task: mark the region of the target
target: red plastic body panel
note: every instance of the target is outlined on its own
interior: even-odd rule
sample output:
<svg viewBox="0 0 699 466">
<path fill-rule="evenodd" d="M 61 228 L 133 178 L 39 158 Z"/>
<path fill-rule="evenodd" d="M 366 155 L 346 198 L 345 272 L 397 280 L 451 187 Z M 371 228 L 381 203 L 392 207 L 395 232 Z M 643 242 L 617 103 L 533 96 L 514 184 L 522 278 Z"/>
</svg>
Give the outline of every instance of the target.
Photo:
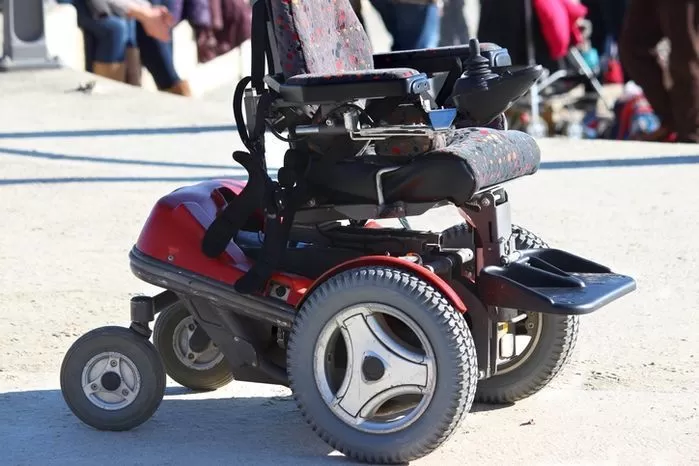
<svg viewBox="0 0 699 466">
<path fill-rule="evenodd" d="M 225 198 L 219 193 L 222 188 L 238 194 L 246 183 L 232 180 L 216 180 L 203 182 L 176 190 L 160 199 L 152 210 L 140 234 L 136 246 L 141 252 L 159 260 L 223 283 L 234 284 L 253 264 L 234 243 L 230 243 L 225 252 L 216 258 L 210 258 L 203 254 L 201 246 L 205 231 L 216 216 L 217 212 L 225 205 Z M 291 289 L 286 302 L 293 306 L 298 304 L 312 283 L 310 279 L 293 274 L 275 273 L 270 281 Z M 263 221 L 259 216 L 259 228 Z"/>
<path fill-rule="evenodd" d="M 231 242 L 225 252 L 216 258 L 210 258 L 202 253 L 201 244 L 206 230 L 218 213 L 227 204 L 220 190 L 227 189 L 233 194 L 237 194 L 245 187 L 243 182 L 228 180 L 215 180 L 203 182 L 178 189 L 160 199 L 152 210 L 135 245 L 142 253 L 159 260 L 211 279 L 232 285 L 254 265 L 239 247 Z M 454 289 L 438 276 L 416 264 L 392 256 L 368 256 L 349 261 L 329 270 L 316 280 L 287 273 L 275 273 L 270 280 L 270 285 L 274 283 L 287 287 L 290 291 L 286 301 L 291 306 L 300 307 L 306 295 L 321 283 L 337 273 L 352 268 L 366 266 L 386 266 L 398 268 L 412 273 L 436 288 L 461 312 L 466 312 L 466 307 Z M 261 213 L 253 221 L 255 230 L 263 228 Z M 269 295 L 269 288 L 262 294 Z"/>
<path fill-rule="evenodd" d="M 459 312 L 464 313 L 468 310 L 463 301 L 453 288 L 441 278 L 427 269 L 411 262 L 396 257 L 388 256 L 378 256 L 377 255 L 363 257 L 345 262 L 327 271 L 314 282 L 307 291 L 308 295 L 319 285 L 333 276 L 346 270 L 353 268 L 369 266 L 385 266 L 402 269 L 415 275 L 433 286 L 444 295 Z M 303 303 L 303 298 L 298 304 L 299 308 Z"/>
</svg>

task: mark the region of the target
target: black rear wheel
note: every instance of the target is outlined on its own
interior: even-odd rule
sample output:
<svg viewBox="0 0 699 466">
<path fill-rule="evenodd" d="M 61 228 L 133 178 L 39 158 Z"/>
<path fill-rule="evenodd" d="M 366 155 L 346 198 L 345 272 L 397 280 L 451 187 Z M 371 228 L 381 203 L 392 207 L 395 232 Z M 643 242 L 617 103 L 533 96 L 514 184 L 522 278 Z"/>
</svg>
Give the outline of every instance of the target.
<svg viewBox="0 0 699 466">
<path fill-rule="evenodd" d="M 185 306 L 179 301 L 170 307 L 160 312 L 154 326 L 153 341 L 163 361 L 167 374 L 176 382 L 183 386 L 196 391 L 211 391 L 223 387 L 233 380 L 233 374 L 222 353 L 198 325 Z M 194 341 L 199 344 L 192 347 L 189 341 Z"/>
<path fill-rule="evenodd" d="M 477 362 L 473 340 L 464 317 L 432 286 L 409 273 L 386 267 L 362 267 L 342 272 L 323 283 L 311 294 L 298 313 L 289 338 L 287 367 L 291 390 L 304 417 L 318 435 L 334 448 L 354 459 L 372 463 L 403 463 L 425 456 L 444 442 L 454 431 L 463 415 L 471 408 L 477 382 Z"/>
</svg>

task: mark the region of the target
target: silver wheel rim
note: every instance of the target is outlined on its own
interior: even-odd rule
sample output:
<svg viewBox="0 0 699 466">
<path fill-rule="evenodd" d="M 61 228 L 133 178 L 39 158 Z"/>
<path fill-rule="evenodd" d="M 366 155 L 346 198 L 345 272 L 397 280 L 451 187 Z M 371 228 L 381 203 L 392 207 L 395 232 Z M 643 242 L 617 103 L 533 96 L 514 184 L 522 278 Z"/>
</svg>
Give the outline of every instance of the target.
<svg viewBox="0 0 699 466">
<path fill-rule="evenodd" d="M 403 430 L 420 418 L 429 405 L 435 390 L 437 367 L 433 349 L 425 334 L 412 319 L 397 309 L 381 304 L 367 303 L 346 308 L 335 316 L 323 329 L 315 346 L 313 365 L 316 383 L 322 398 L 334 415 L 355 429 L 374 434 L 385 434 Z"/>
<path fill-rule="evenodd" d="M 513 339 L 513 348 L 514 356 L 503 358 L 501 351 L 499 356 L 497 374 L 500 375 L 513 371 L 526 362 L 533 353 L 540 341 L 542 332 L 543 314 L 536 312 L 525 312 L 526 317 L 521 323 L 525 327 L 526 334 L 522 335 L 515 335 Z M 509 325 L 517 326 L 520 322 Z"/>
<path fill-rule="evenodd" d="M 191 349 L 189 343 L 190 339 L 196 328 L 196 324 L 193 316 L 188 316 L 180 321 L 174 329 L 172 343 L 174 352 L 179 361 L 187 368 L 199 371 L 205 371 L 213 368 L 223 360 L 223 354 L 210 340 L 206 349 L 201 352 L 196 352 Z"/>
<path fill-rule="evenodd" d="M 141 390 L 141 375 L 133 361 L 123 354 L 116 352 L 103 352 L 90 359 L 83 368 L 81 380 L 84 393 L 92 404 L 102 409 L 111 411 L 125 408 L 133 403 Z"/>
</svg>

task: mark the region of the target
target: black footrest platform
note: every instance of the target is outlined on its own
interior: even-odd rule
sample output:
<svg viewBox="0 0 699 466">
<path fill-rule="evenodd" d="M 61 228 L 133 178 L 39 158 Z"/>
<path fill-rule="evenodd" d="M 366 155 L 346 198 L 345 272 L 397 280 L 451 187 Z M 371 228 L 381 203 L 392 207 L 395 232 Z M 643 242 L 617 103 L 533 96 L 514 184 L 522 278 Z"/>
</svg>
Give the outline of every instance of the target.
<svg viewBox="0 0 699 466">
<path fill-rule="evenodd" d="M 517 259 L 505 266 L 488 266 L 482 270 L 478 280 L 479 291 L 481 298 L 486 305 L 518 309 L 525 311 L 560 314 L 588 314 L 635 290 L 636 284 L 633 278 L 613 273 L 606 267 L 557 249 L 532 249 L 521 251 Z"/>
</svg>

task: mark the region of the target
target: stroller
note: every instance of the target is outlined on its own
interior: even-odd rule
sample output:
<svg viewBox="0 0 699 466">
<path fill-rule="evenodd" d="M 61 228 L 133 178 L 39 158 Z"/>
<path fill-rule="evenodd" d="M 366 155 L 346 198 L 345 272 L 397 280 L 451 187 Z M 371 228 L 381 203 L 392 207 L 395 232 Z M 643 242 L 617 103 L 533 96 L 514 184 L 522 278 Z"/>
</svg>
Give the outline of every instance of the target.
<svg viewBox="0 0 699 466">
<path fill-rule="evenodd" d="M 565 0 L 546 1 L 528 0 L 490 0 L 482 2 L 479 36 L 485 40 L 495 42 L 509 50 L 512 61 L 518 64 L 541 64 L 545 70 L 540 79 L 530 90 L 528 98 L 518 102 L 509 119 L 509 128 L 521 129 L 536 137 L 551 135 L 557 132 L 547 111 L 553 101 L 581 84 L 591 91 L 580 97 L 567 98 L 566 109 L 574 111 L 591 111 L 601 102 L 609 114 L 613 109 L 605 97 L 603 87 L 598 77 L 599 57 L 589 43 L 592 32 L 592 23 L 584 17 L 588 12 L 585 6 Z M 574 128 L 582 129 L 572 120 L 568 125 L 559 125 L 569 131 Z"/>
<path fill-rule="evenodd" d="M 509 198 L 504 183 L 537 172 L 541 154 L 533 138 L 523 132 L 502 130 L 502 113 L 528 90 L 542 72 L 539 66 L 513 67 L 505 48 L 472 40 L 469 45 L 373 55 L 366 35 L 346 0 L 295 2 L 259 0 L 253 3 L 252 74 L 239 82 L 234 93 L 234 115 L 245 150 L 232 155 L 248 171 L 248 181 L 211 180 L 179 188 L 158 200 L 130 254 L 131 271 L 141 280 L 164 289 L 159 295 L 132 297 L 130 327 L 100 327 L 80 337 L 67 352 L 61 368 L 61 391 L 72 412 L 85 423 L 99 430 L 129 430 L 147 421 L 157 410 L 164 395 L 167 374 L 186 387 L 213 390 L 235 380 L 288 386 L 304 417 L 323 440 L 352 459 L 376 463 L 399 463 L 419 458 L 438 448 L 453 432 L 474 401 L 490 403 L 513 402 L 542 390 L 568 360 L 577 336 L 579 315 L 591 313 L 636 289 L 634 280 L 602 265 L 549 246 L 532 233 L 511 223 Z M 442 205 L 456 205 L 464 222 L 439 232 L 412 230 L 406 219 Z M 275 181 L 268 174 L 265 159 L 265 133 L 287 140 L 289 147 Z M 404 228 L 382 227 L 376 219 L 402 218 Z"/>
</svg>

